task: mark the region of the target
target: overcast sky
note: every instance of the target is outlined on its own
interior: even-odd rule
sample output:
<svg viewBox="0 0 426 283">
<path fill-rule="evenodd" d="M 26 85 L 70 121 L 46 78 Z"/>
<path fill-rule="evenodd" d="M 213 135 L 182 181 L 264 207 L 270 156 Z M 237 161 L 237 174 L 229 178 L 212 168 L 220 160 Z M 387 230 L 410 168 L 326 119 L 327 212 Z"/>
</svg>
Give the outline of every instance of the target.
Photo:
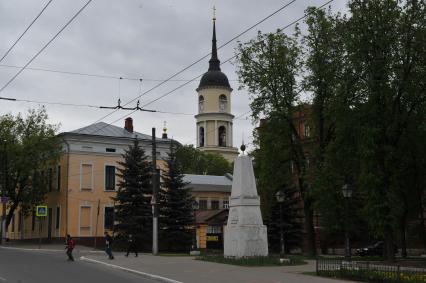
<svg viewBox="0 0 426 283">
<path fill-rule="evenodd" d="M 94 0 L 29 67 L 119 77 L 126 79 L 91 77 L 30 70 L 26 70 L 2 92 L 0 96 L 39 101 L 111 106 L 116 105 L 118 97 L 124 103 L 145 92 L 211 51 L 212 7 L 216 5 L 218 46 L 222 44 L 290 1 L 269 0 L 265 1 L 253 0 Z M 88 0 L 54 0 L 42 15 L 10 53 L 0 64 L 0 89 L 19 69 L 4 66 L 24 66 L 84 4 Z M 0 58 L 40 11 L 48 1 L 28 0 L 0 1 Z M 149 135 L 153 126 L 160 132 L 166 120 L 169 136 L 185 144 L 195 144 L 195 118 L 191 115 L 139 112 L 132 114 L 135 130 Z M 51 123 L 60 124 L 60 131 L 70 131 L 96 122 L 112 111 L 87 107 L 46 105 Z M 197 99 L 196 90 L 200 80 L 196 80 L 145 108 L 162 111 L 194 114 L 197 110 Z M 257 31 L 272 32 L 302 16 L 307 6 L 321 6 L 326 0 L 299 0 L 239 38 L 242 43 L 256 36 Z M 141 106 L 170 91 L 189 80 L 207 71 L 208 57 L 175 78 L 141 97 Z M 234 64 L 227 63 L 222 65 L 222 71 L 227 75 L 234 90 L 232 94 L 232 112 L 236 117 L 249 110 L 249 98 L 246 92 L 239 90 Z M 243 134 L 250 143 L 253 124 L 247 115 L 234 121 L 234 145 L 239 145 Z M 0 101 L 0 114 L 25 112 L 30 108 L 39 107 L 36 103 Z M 119 111 L 101 120 L 122 127 L 129 112 Z M 234 55 L 237 42 L 235 41 L 217 51 L 222 62 Z M 335 0 L 331 5 L 332 11 L 345 11 L 347 0 Z M 125 78 L 143 78 L 142 83 Z"/>
</svg>

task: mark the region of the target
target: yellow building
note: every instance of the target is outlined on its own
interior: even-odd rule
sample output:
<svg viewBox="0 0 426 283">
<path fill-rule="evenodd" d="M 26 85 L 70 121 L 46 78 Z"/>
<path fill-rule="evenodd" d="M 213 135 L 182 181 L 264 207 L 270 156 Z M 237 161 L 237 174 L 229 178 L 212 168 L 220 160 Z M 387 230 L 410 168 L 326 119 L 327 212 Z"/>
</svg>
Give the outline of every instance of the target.
<svg viewBox="0 0 426 283">
<path fill-rule="evenodd" d="M 64 238 L 67 233 L 79 239 L 79 243 L 92 242 L 94 237 L 103 237 L 104 231 L 111 230 L 113 226 L 114 203 L 112 199 L 115 195 L 118 182 L 116 175 L 118 164 L 122 159 L 122 154 L 137 138 L 141 147 L 145 150 L 147 156 L 152 156 L 152 137 L 144 134 L 133 131 L 133 123 L 131 118 L 126 118 L 125 127 L 121 128 L 101 122 L 73 131 L 59 134 L 63 141 L 64 152 L 58 164 L 48 169 L 49 185 L 49 192 L 45 203 L 48 207 L 48 216 L 39 223 L 33 214 L 24 218 L 17 210 L 8 229 L 8 238 L 12 240 L 17 239 L 29 239 L 39 237 L 40 227 L 42 237 L 47 239 Z M 170 148 L 170 140 L 164 134 L 162 139 L 157 139 L 157 165 L 162 168 Z"/>
<path fill-rule="evenodd" d="M 231 113 L 231 94 L 232 90 L 227 77 L 220 69 L 220 63 L 217 54 L 215 20 L 214 18 L 213 25 L 212 54 L 209 63 L 209 69 L 202 77 L 197 89 L 198 97 L 198 114 L 194 116 L 196 117 L 197 143 L 197 148 L 203 151 L 220 154 L 230 162 L 233 162 L 238 153 L 238 149 L 233 146 L 233 120 L 234 116 Z"/>
</svg>

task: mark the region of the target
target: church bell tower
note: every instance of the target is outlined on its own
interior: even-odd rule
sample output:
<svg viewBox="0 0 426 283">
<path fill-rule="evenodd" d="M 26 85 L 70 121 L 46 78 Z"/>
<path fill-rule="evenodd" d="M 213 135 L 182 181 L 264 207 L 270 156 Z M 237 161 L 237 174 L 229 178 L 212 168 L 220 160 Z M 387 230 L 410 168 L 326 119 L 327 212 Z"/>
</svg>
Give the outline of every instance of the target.
<svg viewBox="0 0 426 283">
<path fill-rule="evenodd" d="M 198 114 L 194 116 L 196 117 L 197 143 L 197 148 L 205 152 L 216 153 L 221 155 L 231 163 L 238 154 L 238 149 L 233 146 L 233 120 L 234 116 L 231 113 L 231 94 L 232 90 L 227 77 L 220 69 L 220 62 L 217 53 L 216 30 L 215 25 L 216 19 L 214 15 L 213 20 L 213 31 L 211 59 L 209 61 L 209 69 L 202 77 L 196 90 L 198 94 Z"/>
</svg>

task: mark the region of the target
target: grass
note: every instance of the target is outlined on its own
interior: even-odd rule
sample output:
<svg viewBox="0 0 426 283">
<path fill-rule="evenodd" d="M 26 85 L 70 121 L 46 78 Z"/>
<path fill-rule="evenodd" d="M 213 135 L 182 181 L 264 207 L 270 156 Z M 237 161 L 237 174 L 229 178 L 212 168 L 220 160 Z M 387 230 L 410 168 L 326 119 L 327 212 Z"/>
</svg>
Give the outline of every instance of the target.
<svg viewBox="0 0 426 283">
<path fill-rule="evenodd" d="M 306 263 L 301 256 L 289 256 L 290 262 L 280 263 L 279 257 L 274 256 L 264 257 L 258 257 L 238 258 L 240 259 L 234 258 L 226 258 L 222 255 L 201 255 L 195 259 L 199 260 L 212 262 L 226 264 L 244 266 L 278 266 L 299 265 L 306 264 Z"/>
</svg>

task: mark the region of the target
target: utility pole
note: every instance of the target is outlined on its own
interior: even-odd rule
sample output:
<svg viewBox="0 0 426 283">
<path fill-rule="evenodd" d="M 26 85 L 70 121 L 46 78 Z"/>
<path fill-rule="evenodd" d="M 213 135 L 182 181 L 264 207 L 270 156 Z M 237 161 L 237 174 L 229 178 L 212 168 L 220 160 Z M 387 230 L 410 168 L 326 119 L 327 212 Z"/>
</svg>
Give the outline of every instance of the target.
<svg viewBox="0 0 426 283">
<path fill-rule="evenodd" d="M 152 182 L 153 192 L 152 199 L 151 203 L 152 203 L 153 221 L 153 225 L 152 254 L 157 256 L 158 252 L 158 197 L 158 184 L 156 160 L 156 144 L 155 127 L 153 127 L 152 130 Z"/>
<path fill-rule="evenodd" d="M 2 213 L 0 227 L 1 225 L 0 243 L 4 243 L 6 236 L 5 238 L 6 232 L 6 203 L 7 205 L 6 191 L 8 188 L 8 171 L 6 144 L 6 140 L 3 140 L 3 154 L 4 152 L 3 161 L 4 161 L 3 168 L 3 182 L 1 199 L 2 207 Z"/>
</svg>

